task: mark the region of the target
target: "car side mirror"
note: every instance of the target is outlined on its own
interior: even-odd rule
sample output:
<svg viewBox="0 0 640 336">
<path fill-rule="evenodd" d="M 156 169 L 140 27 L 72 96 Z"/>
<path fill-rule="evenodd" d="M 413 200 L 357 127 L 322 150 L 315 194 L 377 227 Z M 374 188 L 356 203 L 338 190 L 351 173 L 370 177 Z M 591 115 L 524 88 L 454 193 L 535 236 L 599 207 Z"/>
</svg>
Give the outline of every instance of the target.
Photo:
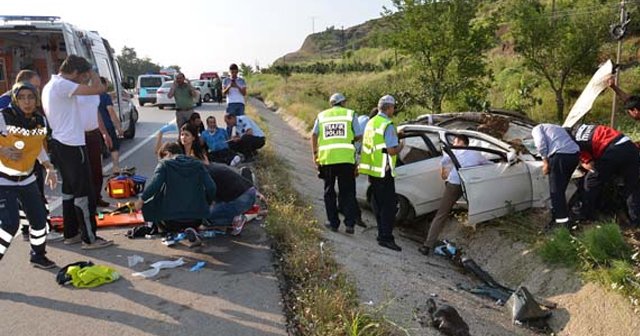
<svg viewBox="0 0 640 336">
<path fill-rule="evenodd" d="M 128 76 L 125 83 L 123 83 L 124 88 L 127 89 L 133 89 L 135 86 L 135 81 L 134 77 L 130 76 Z"/>
</svg>

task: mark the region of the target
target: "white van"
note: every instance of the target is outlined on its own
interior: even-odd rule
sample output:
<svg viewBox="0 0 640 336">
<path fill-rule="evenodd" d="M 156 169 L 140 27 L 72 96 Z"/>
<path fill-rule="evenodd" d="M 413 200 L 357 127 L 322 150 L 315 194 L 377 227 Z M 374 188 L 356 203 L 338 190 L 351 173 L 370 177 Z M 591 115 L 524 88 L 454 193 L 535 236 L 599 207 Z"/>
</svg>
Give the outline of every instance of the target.
<svg viewBox="0 0 640 336">
<path fill-rule="evenodd" d="M 149 103 L 156 104 L 157 100 L 157 91 L 165 82 L 174 80 L 170 76 L 158 74 L 146 74 L 138 76 L 136 87 L 136 92 L 138 95 L 138 101 L 140 106 L 144 106 L 145 103 Z"/>
<path fill-rule="evenodd" d="M 129 78 L 125 84 L 122 80 L 122 75 L 113 50 L 107 40 L 102 38 L 97 32 L 83 30 L 61 21 L 59 17 L 51 16 L 0 16 L 0 91 L 5 92 L 10 89 L 18 72 L 23 69 L 30 69 L 36 71 L 42 79 L 42 86 L 50 79 L 51 75 L 57 73 L 60 65 L 69 54 L 79 55 L 90 61 L 98 71 L 99 75 L 108 79 L 113 86 L 111 94 L 115 109 L 121 121 L 125 138 L 134 138 L 139 113 L 132 101 L 133 97 L 124 89 L 133 89 L 133 78 Z"/>
</svg>

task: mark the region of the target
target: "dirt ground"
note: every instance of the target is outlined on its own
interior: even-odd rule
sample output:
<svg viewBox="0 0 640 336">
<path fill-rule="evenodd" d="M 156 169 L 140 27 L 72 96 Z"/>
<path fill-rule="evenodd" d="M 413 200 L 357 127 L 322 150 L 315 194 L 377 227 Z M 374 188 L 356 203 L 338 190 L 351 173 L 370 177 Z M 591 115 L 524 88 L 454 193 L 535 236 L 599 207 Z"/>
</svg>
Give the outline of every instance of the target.
<svg viewBox="0 0 640 336">
<path fill-rule="evenodd" d="M 370 306 L 373 311 L 377 311 L 411 335 L 438 335 L 438 331 L 419 324 L 420 309 L 431 296 L 438 302 L 454 306 L 469 325 L 472 335 L 535 335 L 533 331 L 511 324 L 511 315 L 506 307 L 498 306 L 490 299 L 461 290 L 458 286 L 472 286 L 478 282 L 454 267 L 447 259 L 435 256 L 426 257 L 418 253 L 419 244 L 396 231 L 397 242 L 404 248 L 400 253 L 379 247 L 376 242 L 375 220 L 368 211 L 363 211 L 363 217 L 369 228 L 356 227 L 356 234 L 352 236 L 345 234 L 342 227 L 339 233 L 326 232 L 325 237 L 332 247 L 337 260 L 354 279 L 358 287 L 361 304 Z M 505 286 L 513 288 L 523 284 L 535 295 L 558 304 L 551 317 L 550 324 L 556 335 L 639 335 L 640 320 L 626 299 L 595 284 L 583 284 L 577 275 L 566 269 L 548 268 L 526 243 L 516 241 L 512 235 L 501 232 L 493 227 L 480 225 L 474 233 L 452 221 L 442 236 L 450 238 L 484 269 Z M 279 111 L 274 112 L 257 100 L 252 100 L 261 117 L 269 124 L 269 141 L 290 168 L 294 184 L 299 193 L 310 200 L 320 224 L 325 222 L 321 180 L 317 178 L 311 158 L 308 136 L 303 123 Z M 424 221 L 420 225 L 429 225 Z"/>
</svg>

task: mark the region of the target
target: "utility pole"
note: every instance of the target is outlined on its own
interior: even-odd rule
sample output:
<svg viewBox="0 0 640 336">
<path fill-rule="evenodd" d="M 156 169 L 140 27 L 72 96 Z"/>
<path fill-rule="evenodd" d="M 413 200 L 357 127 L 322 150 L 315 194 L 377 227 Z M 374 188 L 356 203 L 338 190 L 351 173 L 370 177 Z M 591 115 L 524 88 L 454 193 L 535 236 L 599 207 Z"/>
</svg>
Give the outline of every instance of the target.
<svg viewBox="0 0 640 336">
<path fill-rule="evenodd" d="M 319 17 L 316 16 L 311 16 L 310 19 L 311 19 L 312 27 L 312 34 L 315 34 L 315 19 Z"/>
<path fill-rule="evenodd" d="M 610 127 L 615 128 L 615 115 L 617 108 L 617 95 L 614 90 L 613 97 L 611 114 L 610 123 Z M 620 5 L 620 23 L 621 27 L 625 25 L 626 15 L 625 4 L 625 0 L 621 0 Z M 616 65 L 620 64 L 622 41 L 622 36 L 618 41 L 617 48 L 616 61 Z M 618 85 L 619 81 L 619 71 L 615 71 L 615 85 Z"/>
<path fill-rule="evenodd" d="M 341 52 L 345 52 L 346 47 L 345 46 L 345 34 L 344 25 L 341 26 L 340 40 Z"/>
</svg>

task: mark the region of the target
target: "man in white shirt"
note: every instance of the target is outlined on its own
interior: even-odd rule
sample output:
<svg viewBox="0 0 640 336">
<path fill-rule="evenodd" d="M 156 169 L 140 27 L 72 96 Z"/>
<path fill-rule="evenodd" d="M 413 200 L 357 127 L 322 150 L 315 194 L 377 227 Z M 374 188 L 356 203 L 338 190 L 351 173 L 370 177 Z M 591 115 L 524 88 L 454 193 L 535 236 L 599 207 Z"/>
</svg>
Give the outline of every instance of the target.
<svg viewBox="0 0 640 336">
<path fill-rule="evenodd" d="M 441 199 L 439 207 L 429 229 L 428 235 L 425 241 L 418 251 L 425 255 L 429 255 L 433 249 L 448 217 L 452 207 L 463 194 L 460 178 L 457 170 L 453 165 L 451 158 L 446 154 L 444 154 L 441 163 L 441 176 L 445 181 L 445 190 Z M 460 168 L 477 166 L 491 163 L 478 151 L 463 149 L 453 149 L 453 153 L 461 167 Z M 455 136 L 452 145 L 455 147 L 467 147 L 469 144 L 469 138 L 465 135 L 460 134 Z"/>
<path fill-rule="evenodd" d="M 237 64 L 231 64 L 229 68 L 231 77 L 224 79 L 222 83 L 222 92 L 226 97 L 227 103 L 226 114 L 237 116 L 241 116 L 245 114 L 245 97 L 247 93 L 247 88 L 246 83 L 243 78 L 239 78 L 238 75 L 239 70 Z M 227 126 L 227 132 L 230 137 L 231 135 L 232 127 Z"/>
<path fill-rule="evenodd" d="M 224 118 L 227 125 L 227 127 L 236 127 L 236 133 L 230 138 L 229 147 L 233 150 L 243 154 L 245 158 L 245 162 L 252 161 L 254 156 L 257 154 L 257 149 L 262 148 L 265 144 L 265 134 L 255 122 L 246 116 L 237 116 L 229 114 L 226 114 Z"/>
<path fill-rule="evenodd" d="M 63 179 L 62 188 L 65 245 L 82 243 L 82 249 L 94 249 L 108 246 L 114 243 L 96 236 L 97 223 L 95 218 L 96 208 L 96 201 L 90 177 L 90 169 L 84 131 L 84 127 L 81 116 L 82 111 L 78 108 L 77 96 L 98 95 L 104 91 L 104 87 L 101 83 L 98 74 L 92 71 L 90 63 L 82 57 L 70 54 L 63 62 L 60 67 L 58 75 L 53 75 L 42 91 L 42 97 L 43 107 L 52 131 L 51 148 Z"/>
</svg>

